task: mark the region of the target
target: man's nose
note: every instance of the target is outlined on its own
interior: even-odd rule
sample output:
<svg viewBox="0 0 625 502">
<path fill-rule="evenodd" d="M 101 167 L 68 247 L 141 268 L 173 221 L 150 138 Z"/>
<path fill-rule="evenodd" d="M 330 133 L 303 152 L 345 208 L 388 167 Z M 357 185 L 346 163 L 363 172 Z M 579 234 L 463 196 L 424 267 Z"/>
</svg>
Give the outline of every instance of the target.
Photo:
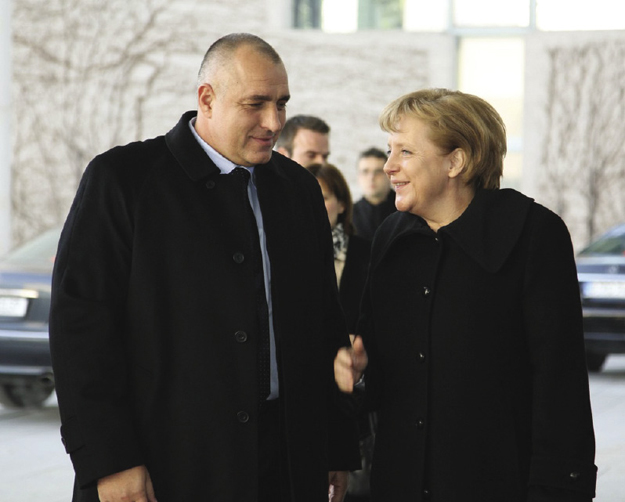
<svg viewBox="0 0 625 502">
<path fill-rule="evenodd" d="M 318 154 L 315 156 L 314 163 L 325 165 L 327 164 L 327 158 L 322 154 Z"/>
<path fill-rule="evenodd" d="M 269 106 L 271 107 L 267 107 L 263 114 L 263 118 L 262 125 L 264 128 L 273 132 L 277 132 L 281 130 L 284 122 L 281 110 L 275 107 Z"/>
</svg>

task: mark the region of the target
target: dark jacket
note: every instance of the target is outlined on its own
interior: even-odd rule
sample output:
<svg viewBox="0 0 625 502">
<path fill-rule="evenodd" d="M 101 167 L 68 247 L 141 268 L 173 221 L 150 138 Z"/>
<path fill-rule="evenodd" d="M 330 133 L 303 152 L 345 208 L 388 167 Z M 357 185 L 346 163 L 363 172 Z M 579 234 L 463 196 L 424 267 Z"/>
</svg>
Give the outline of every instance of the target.
<svg viewBox="0 0 625 502">
<path fill-rule="evenodd" d="M 372 241 L 375 233 L 377 229 L 384 220 L 388 216 L 396 211 L 395 200 L 396 193 L 392 189 L 385 200 L 379 204 L 375 205 L 372 204 L 364 198 L 361 199 L 354 204 L 353 213 L 353 224 L 357 235 L 365 239 Z"/>
<path fill-rule="evenodd" d="M 192 135 L 188 123 L 195 112 L 188 112 L 166 136 L 117 148 L 95 158 L 87 168 L 61 237 L 53 279 L 50 335 L 64 444 L 72 459 L 80 486 L 89 487 L 100 477 L 146 463 L 159 502 L 199 501 L 242 502 L 255 500 L 258 461 L 255 291 L 242 205 L 233 178 L 221 174 Z M 349 343 L 337 296 L 329 223 L 317 181 L 306 170 L 275 152 L 270 162 L 255 168 L 271 266 L 273 314 L 280 371 L 280 389 L 293 501 L 327 501 L 327 470 L 350 469 L 359 462 L 352 424 L 331 405 L 334 390 L 333 359 L 338 348 Z M 93 489 L 78 500 L 92 500 Z"/>
<path fill-rule="evenodd" d="M 455 502 L 590 501 L 595 489 L 594 440 L 584 349 L 580 300 L 572 247 L 566 226 L 555 214 L 514 190 L 481 190 L 458 219 L 434 233 L 421 218 L 405 212 L 392 215 L 379 228 L 373 244 L 370 275 L 363 305 L 364 320 L 361 330 L 371 363 L 367 371 L 367 391 L 374 407 L 380 408 L 372 475 L 373 500 Z"/>
<path fill-rule="evenodd" d="M 340 302 L 344 312 L 349 333 L 355 334 L 360 310 L 360 304 L 366 281 L 370 256 L 371 242 L 353 234 L 349 239 L 345 264 L 339 283 L 339 294 Z"/>
</svg>

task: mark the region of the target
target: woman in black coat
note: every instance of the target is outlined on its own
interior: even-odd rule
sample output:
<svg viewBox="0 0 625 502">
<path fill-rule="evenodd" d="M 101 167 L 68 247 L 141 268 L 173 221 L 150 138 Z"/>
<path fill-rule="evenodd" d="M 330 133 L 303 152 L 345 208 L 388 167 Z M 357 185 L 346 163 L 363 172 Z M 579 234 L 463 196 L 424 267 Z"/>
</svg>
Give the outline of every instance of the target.
<svg viewBox="0 0 625 502">
<path fill-rule="evenodd" d="M 568 232 L 560 217 L 516 191 L 498 189 L 506 150 L 505 128 L 500 116 L 488 103 L 472 95 L 433 88 L 412 93 L 393 101 L 384 111 L 379 122 L 389 134 L 389 157 L 385 170 L 395 188 L 398 212 L 383 222 L 374 239 L 368 281 L 363 302 L 363 320 L 353 349 L 340 350 L 334 365 L 337 383 L 349 393 L 369 362 L 365 373 L 367 403 L 380 411 L 372 475 L 372 500 L 456 502 L 588 502 L 595 491 L 594 438 L 585 361 L 580 300 L 572 247 Z"/>
</svg>

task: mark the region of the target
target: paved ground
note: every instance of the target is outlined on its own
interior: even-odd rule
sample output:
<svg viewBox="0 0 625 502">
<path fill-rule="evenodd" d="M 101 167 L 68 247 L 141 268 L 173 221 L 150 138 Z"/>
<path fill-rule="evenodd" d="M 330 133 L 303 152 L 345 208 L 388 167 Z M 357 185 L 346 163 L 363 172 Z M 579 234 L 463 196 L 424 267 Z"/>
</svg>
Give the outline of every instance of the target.
<svg viewBox="0 0 625 502">
<path fill-rule="evenodd" d="M 599 374 L 591 375 L 590 381 L 591 397 L 597 447 L 596 463 L 599 470 L 596 502 L 625 502 L 625 356 L 611 356 L 607 361 L 605 369 Z"/>
<path fill-rule="evenodd" d="M 55 397 L 52 397 L 43 409 L 34 411 L 17 411 L 0 408 L 0 502 L 70 502 L 73 477 L 71 465 L 60 443 L 58 409 Z M 613 356 L 608 359 L 604 372 L 591 376 L 590 382 L 597 442 L 597 455 L 596 462 L 599 468 L 599 475 L 596 502 L 625 502 L 625 356 Z"/>
</svg>

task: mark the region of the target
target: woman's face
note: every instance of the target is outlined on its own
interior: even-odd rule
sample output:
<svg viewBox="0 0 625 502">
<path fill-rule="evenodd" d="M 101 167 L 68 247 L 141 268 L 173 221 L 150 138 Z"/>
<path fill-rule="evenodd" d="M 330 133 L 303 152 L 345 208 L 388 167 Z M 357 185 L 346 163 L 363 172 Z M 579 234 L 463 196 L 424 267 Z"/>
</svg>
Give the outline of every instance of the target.
<svg viewBox="0 0 625 502">
<path fill-rule="evenodd" d="M 422 217 L 428 221 L 435 221 L 437 216 L 444 208 L 450 182 L 451 154 L 444 154 L 428 137 L 428 127 L 424 121 L 411 117 L 402 117 L 398 122 L 396 132 L 391 132 L 389 136 L 389 157 L 385 165 L 384 170 L 396 192 L 396 206 L 399 211 L 409 212 Z"/>
<path fill-rule="evenodd" d="M 334 228 L 337 223 L 339 215 L 343 213 L 345 209 L 344 204 L 338 200 L 334 193 L 329 190 L 325 182 L 321 180 L 318 180 L 321 188 L 327 212 L 331 227 Z"/>
</svg>

